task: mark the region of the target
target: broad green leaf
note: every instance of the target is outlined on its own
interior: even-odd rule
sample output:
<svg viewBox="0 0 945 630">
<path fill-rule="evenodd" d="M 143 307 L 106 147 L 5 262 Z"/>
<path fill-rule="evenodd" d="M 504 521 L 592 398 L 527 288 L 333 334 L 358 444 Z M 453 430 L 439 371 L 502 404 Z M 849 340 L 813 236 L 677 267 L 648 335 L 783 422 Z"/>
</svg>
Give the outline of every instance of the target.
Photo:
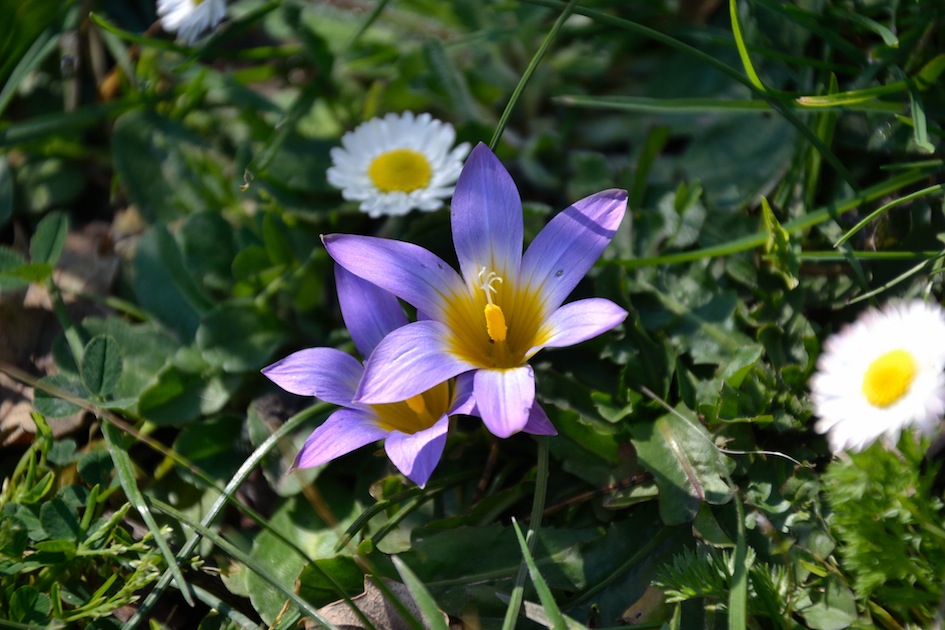
<svg viewBox="0 0 945 630">
<path fill-rule="evenodd" d="M 345 594 L 350 597 L 356 595 L 361 591 L 364 581 L 364 573 L 358 566 L 354 559 L 348 556 L 335 556 L 328 558 L 318 559 L 311 563 L 305 565 L 298 577 L 298 592 L 301 597 L 317 606 L 322 606 L 337 600 Z"/>
<path fill-rule="evenodd" d="M 42 219 L 38 224 L 30 242 L 30 260 L 34 263 L 45 263 L 54 267 L 57 263 L 64 247 L 69 230 L 69 216 L 60 212 L 51 212 Z"/>
<path fill-rule="evenodd" d="M 98 335 L 90 340 L 86 346 L 81 361 L 81 377 L 85 386 L 93 396 L 104 397 L 113 391 L 121 376 L 123 363 L 120 349 L 115 339 L 107 335 Z"/>
<path fill-rule="evenodd" d="M 111 394 L 112 398 L 130 398 L 137 399 L 141 393 L 157 380 L 157 376 L 174 354 L 178 344 L 168 332 L 153 322 L 133 323 L 122 317 L 110 317 L 103 319 L 95 317 L 87 317 L 82 323 L 84 329 L 94 336 L 109 336 L 116 341 L 121 351 L 122 366 L 120 379 Z"/>
<path fill-rule="evenodd" d="M 54 539 L 68 540 L 74 543 L 79 535 L 79 520 L 75 509 L 58 496 L 51 500 L 43 503 L 40 509 L 40 521 L 43 528 L 49 538 Z"/>
<path fill-rule="evenodd" d="M 204 318 L 196 334 L 198 347 L 203 351 L 205 359 L 212 365 L 217 366 L 228 372 L 256 371 L 271 362 L 272 355 L 287 339 L 286 331 L 283 323 L 269 311 L 258 308 L 251 302 L 228 302 L 217 307 Z"/>
<path fill-rule="evenodd" d="M 81 407 L 64 399 L 56 397 L 56 392 L 60 391 L 65 394 L 82 399 L 87 398 L 88 393 L 80 381 L 62 374 L 57 374 L 41 378 L 34 392 L 34 406 L 39 413 L 48 418 L 62 418 L 82 411 Z"/>
<path fill-rule="evenodd" d="M 856 621 L 858 616 L 855 595 L 849 588 L 842 584 L 839 578 L 831 576 L 827 580 L 826 588 L 812 592 L 813 604 L 809 607 L 799 611 L 809 628 L 816 630 L 839 630 L 849 627 Z"/>
<path fill-rule="evenodd" d="M 211 307 L 212 303 L 196 283 L 187 268 L 174 238 L 162 224 L 147 231 L 139 239 L 133 264 L 133 288 L 141 306 L 176 333 L 185 342 L 191 340 L 199 325 L 200 315 Z"/>
<path fill-rule="evenodd" d="M 711 435 L 702 427 L 673 413 L 659 417 L 656 421 L 631 423 L 630 429 L 640 463 L 651 472 L 660 491 L 659 501 L 661 518 L 669 526 L 693 521 L 702 503 L 721 504 L 728 502 L 732 496 L 732 490 L 725 480 L 731 466 L 730 460 L 721 453 L 712 441 Z M 683 408 L 679 413 L 689 415 L 689 411 Z"/>
<path fill-rule="evenodd" d="M 50 621 L 49 617 L 52 607 L 50 597 L 46 594 L 29 585 L 24 585 L 15 590 L 10 597 L 9 606 L 9 620 L 24 624 L 32 624 L 44 625 Z"/>
</svg>

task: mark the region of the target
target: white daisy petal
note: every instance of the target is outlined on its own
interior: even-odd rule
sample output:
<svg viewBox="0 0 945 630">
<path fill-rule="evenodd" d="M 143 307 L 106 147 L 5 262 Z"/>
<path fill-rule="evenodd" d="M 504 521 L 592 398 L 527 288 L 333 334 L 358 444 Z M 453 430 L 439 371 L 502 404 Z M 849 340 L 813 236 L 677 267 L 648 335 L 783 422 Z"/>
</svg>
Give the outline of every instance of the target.
<svg viewBox="0 0 945 630">
<path fill-rule="evenodd" d="M 165 31 L 176 33 L 178 42 L 188 45 L 192 45 L 204 31 L 213 28 L 226 18 L 226 0 L 157 0 L 157 13 L 160 19 L 162 27 Z"/>
<path fill-rule="evenodd" d="M 827 340 L 810 383 L 812 400 L 818 420 L 814 430 L 826 434 L 832 451 L 861 451 L 879 438 L 895 445 L 902 431 L 912 427 L 927 435 L 938 427 L 945 409 L 945 313 L 939 305 L 916 301 L 891 303 L 881 310 L 871 310 Z"/>
<path fill-rule="evenodd" d="M 435 119 L 428 113 L 416 115 L 409 111 L 398 115 L 393 113 L 366 121 L 341 138 L 341 145 L 330 150 L 332 165 L 327 171 L 327 182 L 340 189 L 343 199 L 361 201 L 360 209 L 373 217 L 406 215 L 410 210 L 432 211 L 442 207 L 444 199 L 450 197 L 470 149 L 469 143 L 463 143 L 453 148 L 456 136 L 453 126 Z"/>
</svg>

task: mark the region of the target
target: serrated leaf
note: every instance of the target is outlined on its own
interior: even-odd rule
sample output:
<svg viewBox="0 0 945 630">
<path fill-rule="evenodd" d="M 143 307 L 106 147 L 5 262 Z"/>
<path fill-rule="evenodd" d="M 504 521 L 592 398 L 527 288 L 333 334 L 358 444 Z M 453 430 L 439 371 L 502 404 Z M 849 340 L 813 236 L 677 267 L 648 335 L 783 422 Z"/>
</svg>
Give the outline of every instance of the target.
<svg viewBox="0 0 945 630">
<path fill-rule="evenodd" d="M 60 212 L 50 212 L 38 224 L 30 242 L 30 258 L 32 263 L 46 263 L 54 267 L 62 253 L 69 230 L 69 222 L 68 215 Z"/>
<path fill-rule="evenodd" d="M 81 363 L 81 377 L 83 383 L 92 395 L 100 397 L 105 397 L 113 391 L 121 376 L 122 370 L 122 357 L 117 341 L 109 335 L 98 335 L 91 339 L 85 348 Z"/>
<path fill-rule="evenodd" d="M 799 283 L 798 276 L 800 265 L 797 249 L 791 242 L 790 234 L 782 227 L 765 197 L 761 197 L 762 214 L 767 237 L 765 248 L 769 260 L 772 264 L 772 269 L 784 280 L 786 287 L 790 290 L 796 288 Z"/>
<path fill-rule="evenodd" d="M 703 502 L 722 505 L 732 498 L 732 490 L 725 481 L 731 463 L 717 448 L 704 428 L 671 413 L 663 416 L 653 422 L 632 423 L 630 427 L 639 462 L 652 473 L 660 492 L 659 497 L 660 515 L 667 525 L 682 524 L 693 520 Z M 688 413 L 684 408 L 682 414 Z"/>
</svg>

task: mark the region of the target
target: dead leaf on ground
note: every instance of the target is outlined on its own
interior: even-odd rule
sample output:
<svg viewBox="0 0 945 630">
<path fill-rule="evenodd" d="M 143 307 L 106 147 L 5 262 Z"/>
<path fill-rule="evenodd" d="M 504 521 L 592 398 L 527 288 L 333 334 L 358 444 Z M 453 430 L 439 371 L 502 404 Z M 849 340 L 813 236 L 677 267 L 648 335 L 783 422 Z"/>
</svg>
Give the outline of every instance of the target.
<svg viewBox="0 0 945 630">
<path fill-rule="evenodd" d="M 351 598 L 356 607 L 368 618 L 375 627 L 387 630 L 408 630 L 412 627 L 402 617 L 393 603 L 385 598 L 384 594 L 377 586 L 373 576 L 365 576 L 364 592 L 360 595 Z M 360 630 L 367 627 L 346 601 L 340 600 L 318 609 L 319 614 L 331 623 L 343 630 Z M 423 619 L 419 608 L 405 585 L 382 577 L 385 585 L 399 602 L 417 619 Z M 318 622 L 306 618 L 304 621 L 306 630 L 316 630 L 322 627 Z M 447 615 L 443 612 L 444 622 L 449 623 Z"/>
</svg>

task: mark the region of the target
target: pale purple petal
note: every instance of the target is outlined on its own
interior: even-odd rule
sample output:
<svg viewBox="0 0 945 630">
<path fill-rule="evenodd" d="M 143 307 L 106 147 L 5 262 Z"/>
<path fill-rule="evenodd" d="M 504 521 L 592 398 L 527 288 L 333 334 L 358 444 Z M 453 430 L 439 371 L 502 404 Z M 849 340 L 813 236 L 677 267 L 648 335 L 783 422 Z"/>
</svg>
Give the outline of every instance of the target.
<svg viewBox="0 0 945 630">
<path fill-rule="evenodd" d="M 479 142 L 467 159 L 454 191 L 451 208 L 451 222 L 453 239 L 462 274 L 467 281 L 475 280 L 481 268 L 485 267 L 503 277 L 516 277 L 521 262 L 523 242 L 523 223 L 521 198 L 512 178 L 496 156 L 483 144 Z"/>
<path fill-rule="evenodd" d="M 354 396 L 363 372 L 362 365 L 353 357 L 335 348 L 309 348 L 294 353 L 261 370 L 264 375 L 283 389 L 297 395 L 314 396 L 324 401 L 341 406 L 351 406 Z"/>
<path fill-rule="evenodd" d="M 338 297 L 344 321 L 354 343 L 362 357 L 367 358 L 383 337 L 393 330 L 407 324 L 408 320 L 397 298 L 392 294 L 336 265 L 335 275 Z"/>
<path fill-rule="evenodd" d="M 542 289 L 545 312 L 550 312 L 560 306 L 578 283 L 597 260 L 612 239 L 626 211 L 627 195 L 625 190 L 611 189 L 594 194 L 573 204 L 554 217 L 536 237 L 524 255 L 519 281 L 523 285 Z"/>
<path fill-rule="evenodd" d="M 453 402 L 448 412 L 449 415 L 458 414 L 463 414 L 468 415 L 472 414 L 475 407 L 475 399 L 473 395 L 474 387 L 474 372 L 470 371 L 461 374 L 456 377 L 454 384 Z"/>
<path fill-rule="evenodd" d="M 361 411 L 346 409 L 338 409 L 324 423 L 313 431 L 295 458 L 293 469 L 319 466 L 361 447 L 386 437 L 390 432 L 378 426 L 375 419 Z"/>
<path fill-rule="evenodd" d="M 545 321 L 550 330 L 550 337 L 547 342 L 530 350 L 525 356 L 530 356 L 543 347 L 564 347 L 576 344 L 604 333 L 622 323 L 628 314 L 626 310 L 606 298 L 589 298 L 569 303 L 559 308 Z"/>
<path fill-rule="evenodd" d="M 451 332 L 443 323 L 429 320 L 409 324 L 392 332 L 381 341 L 365 364 L 364 374 L 354 399 L 359 403 L 374 404 L 398 402 L 419 394 L 459 374 L 471 370 L 474 366 L 449 351 Z"/>
<path fill-rule="evenodd" d="M 475 372 L 474 385 L 476 403 L 479 414 L 489 431 L 500 438 L 506 438 L 522 430 L 528 422 L 535 398 L 535 388 L 534 375 L 531 367 L 526 365 L 518 368 L 501 370 L 497 369 L 480 369 Z"/>
<path fill-rule="evenodd" d="M 448 427 L 448 419 L 445 414 L 431 427 L 413 434 L 407 434 L 396 430 L 391 432 L 385 442 L 385 449 L 389 458 L 402 473 L 421 488 L 425 486 L 435 468 L 439 462 L 445 446 Z"/>
<path fill-rule="evenodd" d="M 427 250 L 412 243 L 366 236 L 332 234 L 321 237 L 326 248 L 335 261 L 352 273 L 392 293 L 436 319 L 442 319 L 446 301 L 450 296 L 467 290 L 460 276 L 441 259 Z"/>
<path fill-rule="evenodd" d="M 525 433 L 537 435 L 547 435 L 552 436 L 557 435 L 557 431 L 544 411 L 536 401 L 532 406 L 527 423 L 522 430 Z"/>
</svg>

